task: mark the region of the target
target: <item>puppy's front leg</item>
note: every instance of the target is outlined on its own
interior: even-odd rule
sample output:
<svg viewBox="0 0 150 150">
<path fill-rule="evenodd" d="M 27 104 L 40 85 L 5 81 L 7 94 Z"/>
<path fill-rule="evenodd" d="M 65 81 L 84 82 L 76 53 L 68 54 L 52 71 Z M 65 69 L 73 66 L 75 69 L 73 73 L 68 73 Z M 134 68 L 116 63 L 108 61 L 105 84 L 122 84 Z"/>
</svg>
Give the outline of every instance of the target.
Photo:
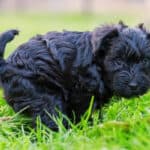
<svg viewBox="0 0 150 150">
<path fill-rule="evenodd" d="M 37 117 L 38 116 L 40 116 L 40 118 L 43 124 L 44 124 L 53 130 L 57 131 L 58 129 L 58 127 L 56 123 L 53 119 L 58 117 L 62 117 L 61 119 L 62 119 L 62 123 L 66 128 L 67 126 L 67 121 L 63 118 L 63 116 L 59 116 L 63 114 L 64 115 L 66 114 L 66 108 L 65 104 L 62 100 L 61 96 L 59 95 L 50 95 L 44 94 L 46 95 L 43 95 L 40 101 L 42 102 L 42 105 L 37 107 L 33 106 L 31 106 L 33 114 L 32 113 L 34 123 L 34 125 Z"/>
</svg>

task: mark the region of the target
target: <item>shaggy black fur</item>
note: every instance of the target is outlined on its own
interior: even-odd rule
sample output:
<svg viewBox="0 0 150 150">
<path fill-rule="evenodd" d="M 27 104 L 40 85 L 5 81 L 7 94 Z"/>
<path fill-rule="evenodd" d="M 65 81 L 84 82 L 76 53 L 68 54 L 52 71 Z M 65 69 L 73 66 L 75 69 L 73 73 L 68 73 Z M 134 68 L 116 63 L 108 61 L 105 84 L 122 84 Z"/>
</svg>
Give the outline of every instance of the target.
<svg viewBox="0 0 150 150">
<path fill-rule="evenodd" d="M 98 28 L 91 32 L 71 32 L 67 31 L 61 32 L 50 32 L 45 35 L 39 35 L 31 39 L 26 43 L 17 48 L 17 50 L 5 61 L 3 58 L 4 49 L 7 42 L 11 41 L 18 32 L 16 30 L 12 30 L 2 33 L 0 37 L 0 73 L 2 85 L 4 89 L 5 97 L 7 101 L 13 108 L 17 112 L 25 108 L 23 113 L 31 116 L 34 121 L 37 116 L 41 117 L 42 122 L 50 128 L 56 130 L 57 126 L 56 125 L 49 115 L 56 116 L 58 115 L 58 110 L 72 119 L 73 119 L 73 112 L 75 113 L 76 121 L 79 121 L 81 116 L 89 106 L 89 103 L 93 94 L 95 97 L 93 108 L 98 108 L 109 100 L 109 98 L 115 95 L 126 97 L 138 96 L 144 94 L 149 89 L 150 81 L 150 37 L 146 30 L 140 25 L 139 27 L 131 28 L 128 27 L 122 23 L 115 25 L 105 25 Z M 65 126 L 67 124 L 64 118 L 63 122 Z"/>
</svg>

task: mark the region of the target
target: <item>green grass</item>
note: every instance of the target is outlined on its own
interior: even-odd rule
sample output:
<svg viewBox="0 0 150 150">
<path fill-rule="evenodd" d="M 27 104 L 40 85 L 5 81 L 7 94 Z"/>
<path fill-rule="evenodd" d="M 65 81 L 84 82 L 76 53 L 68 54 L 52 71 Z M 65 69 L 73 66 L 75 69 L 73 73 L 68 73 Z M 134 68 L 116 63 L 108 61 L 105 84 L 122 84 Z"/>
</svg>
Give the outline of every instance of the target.
<svg viewBox="0 0 150 150">
<path fill-rule="evenodd" d="M 92 126 L 88 121 L 89 115 L 88 111 L 86 114 L 78 125 L 71 124 L 72 128 L 68 130 L 65 129 L 61 123 L 61 117 L 57 122 L 59 126 L 59 132 L 54 132 L 48 129 L 40 123 L 39 119 L 37 119 L 37 129 L 32 129 L 30 125 L 30 119 L 14 113 L 12 109 L 8 106 L 3 98 L 2 90 L 0 93 L 1 98 L 0 99 L 0 149 L 25 150 L 33 150 L 37 149 L 48 150 L 100 150 L 98 149 L 107 150 L 129 150 L 127 149 L 136 150 L 146 150 L 150 149 L 150 92 L 141 97 L 135 98 L 129 100 L 125 99 L 112 98 L 111 102 L 103 108 L 102 112 L 102 116 L 103 120 L 98 120 L 98 112 L 93 113 L 93 122 Z M 110 23 L 117 22 L 121 19 L 125 20 L 128 24 L 133 25 L 137 23 L 138 19 L 133 16 L 119 15 L 121 16 L 109 15 L 104 15 L 104 14 L 95 16 L 93 15 L 87 16 L 83 16 L 78 14 L 68 15 L 40 15 L 19 14 L 15 15 L 11 14 L 1 14 L 0 17 L 1 22 L 1 26 L 0 30 L 3 31 L 10 28 L 17 28 L 22 31 L 19 36 L 11 43 L 7 46 L 6 57 L 20 44 L 26 41 L 34 35 L 38 33 L 44 33 L 48 31 L 55 30 L 60 30 L 64 29 L 73 30 L 91 30 L 98 25 L 102 23 Z"/>
</svg>

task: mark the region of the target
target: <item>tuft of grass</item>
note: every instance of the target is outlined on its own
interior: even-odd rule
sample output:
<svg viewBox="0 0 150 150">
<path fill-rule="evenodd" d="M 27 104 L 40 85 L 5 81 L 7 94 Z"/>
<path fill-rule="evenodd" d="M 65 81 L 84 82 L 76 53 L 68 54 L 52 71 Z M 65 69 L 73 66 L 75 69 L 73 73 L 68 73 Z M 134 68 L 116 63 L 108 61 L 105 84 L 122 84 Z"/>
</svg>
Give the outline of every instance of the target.
<svg viewBox="0 0 150 150">
<path fill-rule="evenodd" d="M 92 98 L 91 103 L 89 108 L 81 120 L 81 122 L 76 125 L 69 121 L 71 128 L 67 130 L 61 123 L 62 119 L 61 117 L 55 120 L 59 127 L 59 132 L 55 132 L 42 125 L 39 118 L 37 118 L 37 125 L 36 129 L 32 128 L 32 123 L 30 119 L 23 116 L 18 113 L 16 114 L 8 105 L 3 97 L 3 93 L 1 89 L 0 92 L 0 150 L 10 149 L 14 150 L 18 149 L 27 150 L 51 150 L 49 149 L 56 150 L 100 150 L 98 149 L 107 150 L 134 150 L 140 150 L 138 149 L 146 150 L 150 149 L 150 92 L 141 97 L 129 99 L 129 100 L 122 98 L 113 97 L 109 104 L 105 105 L 101 111 L 102 113 L 102 119 L 99 118 L 100 109 L 92 114 L 92 122 L 89 118 L 91 114 L 94 97 Z M 64 29 L 73 30 L 91 30 L 95 27 L 102 23 L 108 23 L 117 22 L 121 19 L 126 21 L 129 25 L 135 24 L 138 20 L 133 16 L 120 15 L 110 14 L 112 15 L 106 14 L 85 16 L 78 14 L 63 15 L 41 14 L 0 14 L 1 26 L 1 31 L 12 28 L 17 28 L 22 31 L 19 36 L 12 42 L 8 45 L 5 57 L 8 57 L 10 53 L 12 53 L 16 47 L 38 33 L 44 33 L 48 31 L 55 30 L 60 30 Z"/>
<path fill-rule="evenodd" d="M 39 118 L 37 118 L 37 129 L 32 128 L 30 123 L 30 119 L 15 113 L 10 113 L 8 118 L 4 113 L 0 120 L 0 149 L 9 149 L 11 146 L 11 149 L 43 149 L 41 150 L 50 149 L 74 150 L 79 149 L 81 150 L 88 149 L 96 150 L 101 149 L 138 149 L 149 149 L 150 147 L 149 141 L 150 135 L 150 103 L 149 99 L 150 93 L 148 93 L 143 96 L 139 98 L 130 99 L 130 100 L 114 98 L 111 102 L 102 109 L 103 120 L 99 120 L 99 111 L 95 112 L 92 116 L 92 123 L 88 120 L 91 113 L 92 104 L 94 99 L 91 100 L 91 104 L 89 108 L 81 120 L 81 122 L 76 125 L 71 123 L 71 129 L 65 129 L 61 122 L 62 118 L 55 120 L 59 127 L 59 132 L 55 132 L 42 125 Z M 6 106 L 8 107 L 8 111 L 12 111 L 3 99 L 1 103 L 6 104 L 0 106 L 0 108 Z M 3 118 L 6 117 L 6 119 Z"/>
</svg>

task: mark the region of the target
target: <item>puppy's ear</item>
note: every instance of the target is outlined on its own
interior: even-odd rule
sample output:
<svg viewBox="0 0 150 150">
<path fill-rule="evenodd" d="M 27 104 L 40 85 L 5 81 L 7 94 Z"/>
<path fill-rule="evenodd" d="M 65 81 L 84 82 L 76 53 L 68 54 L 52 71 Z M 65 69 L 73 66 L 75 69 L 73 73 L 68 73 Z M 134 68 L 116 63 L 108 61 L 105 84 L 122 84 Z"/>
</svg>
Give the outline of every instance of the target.
<svg viewBox="0 0 150 150">
<path fill-rule="evenodd" d="M 117 26 L 110 25 L 106 25 L 95 29 L 92 34 L 92 39 L 93 53 L 96 54 L 97 52 L 102 54 L 102 55 L 108 51 L 106 50 L 108 50 L 111 43 L 111 40 L 116 37 L 119 36 L 119 32 Z"/>
<path fill-rule="evenodd" d="M 121 28 L 127 28 L 128 27 L 121 19 L 118 24 L 119 26 L 120 24 Z"/>
<path fill-rule="evenodd" d="M 139 23 L 137 27 L 141 29 L 142 31 L 144 29 L 145 31 L 144 24 L 145 23 L 140 23 L 140 25 Z"/>
<path fill-rule="evenodd" d="M 138 27 L 143 33 L 147 34 L 147 31 L 144 25 L 144 23 L 141 23 L 137 25 L 137 29 Z"/>
<path fill-rule="evenodd" d="M 146 28 L 144 25 L 144 23 L 140 23 L 140 25 L 139 23 L 137 27 L 145 33 L 148 40 L 150 40 L 150 33 Z"/>
</svg>

